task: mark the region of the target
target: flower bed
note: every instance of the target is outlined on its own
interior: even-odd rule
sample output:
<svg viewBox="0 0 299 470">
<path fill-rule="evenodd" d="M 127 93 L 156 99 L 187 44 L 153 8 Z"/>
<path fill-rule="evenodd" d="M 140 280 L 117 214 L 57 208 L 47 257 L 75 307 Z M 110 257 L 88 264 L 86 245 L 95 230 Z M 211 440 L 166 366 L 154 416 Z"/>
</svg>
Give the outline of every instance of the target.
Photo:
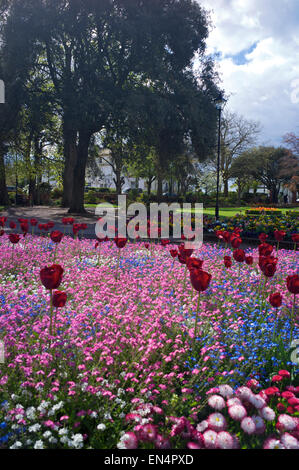
<svg viewBox="0 0 299 470">
<path fill-rule="evenodd" d="M 230 248 L 205 245 L 191 256 L 199 260 L 190 264 L 189 255 L 182 246 L 178 253 L 176 246 L 127 243 L 119 239 L 96 244 L 92 241 L 60 237 L 56 232 L 51 238 L 27 236 L 14 243 L 5 233 L 0 239 L 0 337 L 5 347 L 5 361 L 0 367 L 0 448 L 190 448 L 299 448 L 299 365 L 292 360 L 291 341 L 299 338 L 298 309 L 294 302 L 296 296 L 289 291 L 299 285 L 294 276 L 299 268 L 297 252 L 281 250 L 277 254 L 278 262 L 263 264 L 258 250 L 246 250 L 246 259 L 235 251 L 229 263 Z M 281 293 L 278 304 L 269 299 L 270 294 Z M 53 264 L 62 266 L 63 272 L 59 269 L 49 268 Z M 276 267 L 269 277 L 269 265 Z M 57 288 L 67 296 L 57 295 Z"/>
<path fill-rule="evenodd" d="M 291 214 L 287 215 L 281 215 L 275 216 L 263 215 L 251 217 L 244 215 L 238 215 L 219 224 L 214 223 L 211 219 L 207 218 L 205 219 L 206 223 L 204 225 L 205 231 L 211 231 L 224 229 L 227 230 L 232 230 L 236 227 L 241 228 L 243 237 L 259 238 L 258 237 L 260 233 L 266 233 L 270 238 L 274 240 L 274 231 L 284 231 L 286 234 L 284 238 L 285 241 L 292 241 L 292 234 L 299 232 L 299 216 L 295 217 Z"/>
</svg>

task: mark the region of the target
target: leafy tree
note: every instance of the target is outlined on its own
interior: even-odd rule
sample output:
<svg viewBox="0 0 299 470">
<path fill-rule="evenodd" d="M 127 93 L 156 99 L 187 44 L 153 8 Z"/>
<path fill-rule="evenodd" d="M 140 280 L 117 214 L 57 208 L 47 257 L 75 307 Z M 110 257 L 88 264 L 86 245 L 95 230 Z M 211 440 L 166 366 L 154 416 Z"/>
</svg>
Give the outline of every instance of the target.
<svg viewBox="0 0 299 470">
<path fill-rule="evenodd" d="M 93 0 L 12 0 L 10 16 L 19 33 L 13 43 L 20 43 L 22 39 L 24 24 L 29 25 L 34 48 L 39 49 L 40 59 L 33 64 L 37 73 L 47 72 L 55 88 L 55 100 L 60 108 L 63 120 L 64 155 L 65 159 L 64 182 L 64 205 L 70 205 L 71 212 L 83 212 L 85 170 L 88 158 L 88 151 L 92 135 L 104 128 L 112 110 L 123 102 L 123 94 L 128 84 L 141 85 L 150 81 L 164 83 L 165 87 L 183 71 L 190 68 L 196 51 L 199 59 L 203 58 L 208 30 L 208 20 L 205 12 L 194 0 L 152 0 L 148 3 L 141 0 L 104 0 L 97 2 Z M 167 142 L 172 139 L 167 125 L 160 136 L 158 156 L 165 158 Z"/>
<path fill-rule="evenodd" d="M 274 203 L 278 203 L 278 196 L 282 186 L 290 181 L 294 175 L 294 174 L 299 173 L 298 160 L 288 149 L 280 147 L 258 147 L 244 153 L 240 157 L 235 163 L 234 168 L 236 172 L 246 171 L 246 175 L 253 178 L 258 181 L 268 189 L 270 194 L 270 202 Z"/>
<path fill-rule="evenodd" d="M 251 148 L 255 143 L 256 139 L 260 132 L 260 124 L 257 122 L 248 120 L 236 113 L 233 113 L 226 110 L 225 109 L 221 123 L 221 148 L 220 171 L 224 187 L 224 197 L 228 197 L 228 191 L 229 181 L 232 177 L 231 168 L 232 170 L 232 165 L 235 159 L 244 152 Z M 217 166 L 217 156 L 215 150 L 211 160 L 215 169 Z"/>
</svg>

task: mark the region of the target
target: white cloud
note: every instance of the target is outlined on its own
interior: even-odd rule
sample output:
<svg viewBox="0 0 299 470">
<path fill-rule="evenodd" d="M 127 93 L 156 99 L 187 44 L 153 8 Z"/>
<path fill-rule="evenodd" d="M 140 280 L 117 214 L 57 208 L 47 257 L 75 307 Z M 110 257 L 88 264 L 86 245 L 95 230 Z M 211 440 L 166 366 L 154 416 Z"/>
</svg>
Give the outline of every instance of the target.
<svg viewBox="0 0 299 470">
<path fill-rule="evenodd" d="M 223 87 L 230 96 L 228 105 L 230 109 L 243 115 L 248 118 L 260 121 L 263 127 L 261 143 L 279 145 L 284 134 L 290 131 L 298 131 L 299 104 L 292 97 L 296 92 L 293 85 L 299 78 L 299 5 L 298 0 L 203 0 L 198 2 L 207 9 L 212 11 L 211 16 L 214 27 L 208 39 L 208 52 L 213 53 L 217 52 L 221 54 L 219 69 Z M 246 54 L 250 48 L 254 49 Z"/>
</svg>

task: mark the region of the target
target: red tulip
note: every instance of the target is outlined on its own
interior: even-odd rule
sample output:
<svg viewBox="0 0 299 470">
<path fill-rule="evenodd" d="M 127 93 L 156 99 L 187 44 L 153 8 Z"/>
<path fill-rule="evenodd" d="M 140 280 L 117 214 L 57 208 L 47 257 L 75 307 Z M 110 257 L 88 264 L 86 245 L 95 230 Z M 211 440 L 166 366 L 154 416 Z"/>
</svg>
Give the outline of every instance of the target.
<svg viewBox="0 0 299 470">
<path fill-rule="evenodd" d="M 48 228 L 48 229 L 52 229 L 55 225 L 55 223 L 51 221 L 50 221 L 46 224 Z"/>
<path fill-rule="evenodd" d="M 147 242 L 145 243 L 144 244 L 145 248 L 148 249 L 149 249 L 150 244 Z"/>
<path fill-rule="evenodd" d="M 178 255 L 178 251 L 175 249 L 170 249 L 170 254 L 172 258 L 176 258 Z"/>
<path fill-rule="evenodd" d="M 268 237 L 268 235 L 264 233 L 261 233 L 259 236 L 259 240 L 264 243 L 265 243 Z"/>
<path fill-rule="evenodd" d="M 24 223 L 24 222 L 20 224 L 21 229 L 24 234 L 24 235 L 28 233 L 29 228 L 28 226 L 28 222 Z"/>
<path fill-rule="evenodd" d="M 253 264 L 253 257 L 251 256 L 246 256 L 245 259 L 246 264 L 250 266 Z"/>
<path fill-rule="evenodd" d="M 273 307 L 278 308 L 282 305 L 282 295 L 279 293 L 273 293 L 275 294 L 271 294 L 269 298 L 269 302 Z"/>
<path fill-rule="evenodd" d="M 233 252 L 233 256 L 236 261 L 240 263 L 243 263 L 245 259 L 245 251 L 241 249 L 237 249 Z"/>
<path fill-rule="evenodd" d="M 4 227 L 7 220 L 7 217 L 3 217 L 5 216 L 1 217 L 0 218 L 0 227 Z"/>
<path fill-rule="evenodd" d="M 63 292 L 59 291 L 55 291 L 52 298 L 53 306 L 57 308 L 61 308 L 65 306 L 67 299 L 67 294 Z"/>
<path fill-rule="evenodd" d="M 279 242 L 281 242 L 284 238 L 286 236 L 286 232 L 282 231 L 275 231 L 274 234 L 275 239 Z"/>
<path fill-rule="evenodd" d="M 14 234 L 12 233 L 10 234 L 9 235 L 9 239 L 12 244 L 17 244 L 20 240 L 20 236 L 18 234 Z"/>
<path fill-rule="evenodd" d="M 50 235 L 51 240 L 55 243 L 60 243 L 63 237 L 63 233 L 57 230 L 58 231 L 52 231 Z"/>
<path fill-rule="evenodd" d="M 273 256 L 260 256 L 259 259 L 258 264 L 261 270 L 263 271 L 265 265 L 268 264 L 275 264 L 275 266 L 278 262 L 278 258 L 276 258 Z"/>
<path fill-rule="evenodd" d="M 296 274 L 295 274 L 287 277 L 286 281 L 289 292 L 295 295 L 299 294 L 299 276 Z"/>
<path fill-rule="evenodd" d="M 73 226 L 72 231 L 73 229 L 73 234 L 75 235 L 79 234 L 78 233 L 81 229 L 81 225 L 77 223 L 74 223 Z"/>
<path fill-rule="evenodd" d="M 38 223 L 37 219 L 33 218 L 29 220 L 31 221 L 30 222 L 31 226 L 35 227 Z"/>
<path fill-rule="evenodd" d="M 187 259 L 187 263 L 186 263 L 189 270 L 190 272 L 193 269 L 201 269 L 203 265 L 203 260 L 202 260 L 195 258 L 191 258 L 191 257 Z"/>
<path fill-rule="evenodd" d="M 208 273 L 200 269 L 192 269 L 190 272 L 190 277 L 192 285 L 196 291 L 201 292 L 205 291 L 209 286 L 212 276 Z"/>
<path fill-rule="evenodd" d="M 40 272 L 40 277 L 41 281 L 44 286 L 45 287 L 50 290 L 55 289 L 57 289 L 61 283 L 62 279 L 62 275 L 64 271 L 62 267 L 59 265 L 52 265 L 51 267 L 47 267 L 43 268 Z"/>
<path fill-rule="evenodd" d="M 115 243 L 118 248 L 120 249 L 124 248 L 127 243 L 127 238 L 125 238 L 115 237 L 114 240 Z"/>
<path fill-rule="evenodd" d="M 231 239 L 231 243 L 232 247 L 236 249 L 239 248 L 242 243 L 242 239 L 238 237 L 232 237 Z"/>
<path fill-rule="evenodd" d="M 48 227 L 47 224 L 43 224 L 42 223 L 38 224 L 38 227 L 40 231 L 45 230 L 43 231 L 48 231 Z"/>
<path fill-rule="evenodd" d="M 16 223 L 12 221 L 9 223 L 9 227 L 12 229 L 15 229 L 16 227 Z"/>
<path fill-rule="evenodd" d="M 23 223 L 28 223 L 28 220 L 23 218 L 19 218 L 18 221 L 20 224 Z"/>
<path fill-rule="evenodd" d="M 262 256 L 270 256 L 273 251 L 274 247 L 271 245 L 266 243 L 262 243 L 264 244 L 259 245 L 258 249 L 259 251 L 259 255 Z"/>
<path fill-rule="evenodd" d="M 230 268 L 232 265 L 232 261 L 230 256 L 224 256 L 224 264 L 226 268 Z"/>
<path fill-rule="evenodd" d="M 86 223 L 82 223 L 81 225 L 80 223 L 81 229 L 82 230 L 86 230 L 87 228 L 87 224 Z"/>
<path fill-rule="evenodd" d="M 298 242 L 299 244 L 299 233 L 294 233 L 296 234 L 292 234 L 291 237 L 293 242 L 297 244 Z"/>
<path fill-rule="evenodd" d="M 226 231 L 223 231 L 222 233 L 222 237 L 225 242 L 228 243 L 230 242 L 230 238 L 231 236 L 230 232 Z"/>
<path fill-rule="evenodd" d="M 276 267 L 277 265 L 278 259 L 273 257 L 274 256 L 269 256 L 267 257 L 260 257 L 259 259 L 259 263 L 258 263 L 261 270 L 267 278 L 268 277 L 273 277 L 276 271 Z"/>
<path fill-rule="evenodd" d="M 191 257 L 193 253 L 194 250 L 192 249 L 186 249 L 184 244 L 181 244 L 179 247 L 180 254 L 186 258 Z"/>
<path fill-rule="evenodd" d="M 169 243 L 170 245 L 170 240 L 166 239 L 162 239 L 161 241 L 161 245 L 164 247 L 168 245 Z"/>
</svg>

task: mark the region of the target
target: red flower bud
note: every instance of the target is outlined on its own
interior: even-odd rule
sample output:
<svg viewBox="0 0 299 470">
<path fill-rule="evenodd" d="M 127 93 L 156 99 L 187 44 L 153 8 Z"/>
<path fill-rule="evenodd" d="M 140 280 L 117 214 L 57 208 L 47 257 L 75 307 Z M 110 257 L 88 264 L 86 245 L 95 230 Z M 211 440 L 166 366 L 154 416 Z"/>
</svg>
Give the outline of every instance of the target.
<svg viewBox="0 0 299 470">
<path fill-rule="evenodd" d="M 61 308 L 65 306 L 67 299 L 67 294 L 63 292 L 59 291 L 55 291 L 53 294 L 52 303 L 53 301 L 53 306 L 57 308 Z"/>
<path fill-rule="evenodd" d="M 190 277 L 192 285 L 196 291 L 201 292 L 205 291 L 209 286 L 212 276 L 208 273 L 199 269 L 191 269 L 190 273 Z"/>
<path fill-rule="evenodd" d="M 299 294 L 299 276 L 296 274 L 288 276 L 286 281 L 289 292 L 296 295 Z"/>
<path fill-rule="evenodd" d="M 251 256 L 246 256 L 245 259 L 246 264 L 250 266 L 253 264 L 253 257 Z"/>
<path fill-rule="evenodd" d="M 224 256 L 224 264 L 226 268 L 230 268 L 232 265 L 232 261 L 230 256 Z"/>
<path fill-rule="evenodd" d="M 199 259 L 190 257 L 190 258 L 187 259 L 187 263 L 186 263 L 189 270 L 190 272 L 193 269 L 201 269 L 203 264 L 203 261 Z"/>
<path fill-rule="evenodd" d="M 233 253 L 233 255 L 234 259 L 238 262 L 243 263 L 245 259 L 245 251 L 241 249 L 236 249 Z"/>
<path fill-rule="evenodd" d="M 52 231 L 50 235 L 51 240 L 55 243 L 60 243 L 63 237 L 63 233 L 57 230 L 58 231 Z"/>
<path fill-rule="evenodd" d="M 59 265 L 52 265 L 51 267 L 47 267 L 43 268 L 40 272 L 40 277 L 41 281 L 45 288 L 52 290 L 53 289 L 57 289 L 61 283 L 62 279 L 62 275 L 64 271 L 62 267 Z"/>
<path fill-rule="evenodd" d="M 17 244 L 20 240 L 20 236 L 17 234 L 9 234 L 9 239 L 12 244 Z"/>
<path fill-rule="evenodd" d="M 124 248 L 127 243 L 127 238 L 125 238 L 115 237 L 114 240 L 115 243 L 118 248 L 120 249 Z"/>
<path fill-rule="evenodd" d="M 280 242 L 281 241 L 283 240 L 286 235 L 286 232 L 282 231 L 275 231 L 274 234 L 275 239 Z"/>
<path fill-rule="evenodd" d="M 275 293 L 270 295 L 269 300 L 270 303 L 273 307 L 278 308 L 282 305 L 282 295 L 279 293 Z"/>
</svg>

